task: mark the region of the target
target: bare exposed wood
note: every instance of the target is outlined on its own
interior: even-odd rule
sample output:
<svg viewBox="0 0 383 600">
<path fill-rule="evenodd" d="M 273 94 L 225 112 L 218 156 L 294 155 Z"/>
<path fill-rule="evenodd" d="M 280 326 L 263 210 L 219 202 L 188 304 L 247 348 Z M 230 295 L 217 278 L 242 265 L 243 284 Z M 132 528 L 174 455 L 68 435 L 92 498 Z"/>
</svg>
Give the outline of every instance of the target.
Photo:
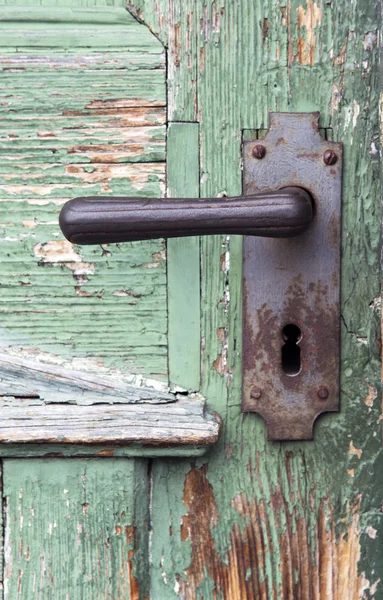
<svg viewBox="0 0 383 600">
<path fill-rule="evenodd" d="M 184 455 L 187 455 L 187 446 L 199 447 L 214 444 L 218 439 L 221 423 L 219 417 L 207 413 L 204 402 L 195 397 L 185 400 L 179 400 L 175 404 L 153 405 L 123 405 L 119 404 L 87 406 L 55 404 L 39 405 L 32 399 L 18 399 L 12 398 L 0 400 L 0 443 L 25 443 L 96 444 L 108 445 L 119 444 L 141 444 L 146 448 L 153 448 L 155 454 L 156 445 L 168 449 L 171 456 L 173 446 L 185 447 Z"/>
<path fill-rule="evenodd" d="M 64 402 L 69 402 L 73 404 L 88 404 L 113 402 L 128 403 L 166 403 L 175 401 L 175 395 L 168 393 L 167 384 L 158 381 L 145 379 L 140 376 L 121 374 L 117 377 L 99 376 L 94 373 L 76 371 L 65 366 L 50 365 L 41 361 L 23 359 L 13 354 L 0 354 L 0 396 L 31 397 L 39 398 L 41 404 Z"/>
</svg>

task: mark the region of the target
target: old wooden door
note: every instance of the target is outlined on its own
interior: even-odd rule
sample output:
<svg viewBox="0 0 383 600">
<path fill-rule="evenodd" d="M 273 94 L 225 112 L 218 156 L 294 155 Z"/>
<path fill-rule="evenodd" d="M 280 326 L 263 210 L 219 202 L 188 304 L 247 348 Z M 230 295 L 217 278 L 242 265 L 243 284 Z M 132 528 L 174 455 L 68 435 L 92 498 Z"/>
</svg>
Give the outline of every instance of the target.
<svg viewBox="0 0 383 600">
<path fill-rule="evenodd" d="M 3 596 L 5 600 L 150 599 L 304 600 L 383 598 L 382 509 L 383 503 L 380 380 L 380 141 L 378 61 L 380 1 L 365 0 L 133 0 L 125 6 L 124 0 L 1 0 L 0 200 L 1 256 L 0 276 L 1 344 L 0 352 L 3 530 Z M 268 111 L 321 111 L 320 124 L 334 140 L 344 142 L 342 270 L 342 319 L 341 412 L 319 418 L 313 442 L 289 443 L 267 442 L 264 423 L 257 414 L 241 414 L 241 238 L 221 236 L 91 247 L 71 246 L 58 229 L 58 212 L 66 199 L 80 195 L 131 195 L 200 197 L 241 194 L 241 140 L 245 131 L 267 128 Z M 117 443 L 122 429 L 126 443 Z M 221 417 L 224 428 L 217 443 Z"/>
</svg>

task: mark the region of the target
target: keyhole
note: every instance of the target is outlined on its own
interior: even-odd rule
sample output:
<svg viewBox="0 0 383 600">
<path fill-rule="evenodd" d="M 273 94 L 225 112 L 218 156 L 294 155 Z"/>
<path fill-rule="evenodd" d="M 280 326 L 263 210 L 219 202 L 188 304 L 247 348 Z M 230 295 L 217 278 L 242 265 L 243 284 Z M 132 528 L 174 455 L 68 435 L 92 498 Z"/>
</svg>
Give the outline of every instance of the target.
<svg viewBox="0 0 383 600">
<path fill-rule="evenodd" d="M 282 331 L 282 335 L 285 342 L 282 348 L 282 366 L 283 370 L 287 375 L 292 376 L 297 375 L 301 369 L 301 350 L 298 344 L 302 337 L 301 331 L 299 327 L 293 324 L 287 324 Z"/>
</svg>

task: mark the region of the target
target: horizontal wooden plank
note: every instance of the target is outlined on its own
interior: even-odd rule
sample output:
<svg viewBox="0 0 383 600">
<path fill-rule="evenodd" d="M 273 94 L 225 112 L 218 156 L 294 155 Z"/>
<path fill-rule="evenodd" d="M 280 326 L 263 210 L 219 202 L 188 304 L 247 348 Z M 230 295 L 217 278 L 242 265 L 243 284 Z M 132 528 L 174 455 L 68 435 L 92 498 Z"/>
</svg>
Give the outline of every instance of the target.
<svg viewBox="0 0 383 600">
<path fill-rule="evenodd" d="M 0 58 L 3 86 L 0 92 L 0 246 L 2 254 L 0 312 L 3 328 L 0 346 L 6 351 L 11 346 L 21 358 L 40 356 L 43 363 L 53 363 L 73 374 L 81 368 L 85 374 L 113 375 L 117 385 L 109 396 L 116 398 L 118 386 L 126 383 L 123 373 L 167 379 L 166 251 L 162 240 L 105 247 L 74 247 L 64 240 L 58 226 L 59 211 L 66 200 L 75 196 L 106 195 L 162 196 L 165 192 L 165 157 L 166 111 L 165 52 L 160 42 L 122 8 L 94 10 L 92 1 L 87 10 L 59 8 L 47 11 L 44 7 L 4 8 L 3 29 L 16 27 L 18 36 L 40 36 L 35 47 L 24 52 L 14 51 L 10 45 L 1 49 Z M 81 396 L 76 388 L 53 386 L 50 392 L 63 402 Z M 35 390 L 39 387 L 37 377 L 30 376 L 24 387 L 19 377 L 17 390 Z M 85 41 L 87 48 L 66 48 L 73 32 Z M 45 386 L 39 388 L 40 397 L 51 397 Z M 121 52 L 115 46 L 123 40 Z"/>
<path fill-rule="evenodd" d="M 165 53 L 129 52 L 129 60 L 127 60 L 127 49 L 116 52 L 112 50 L 92 52 L 85 50 L 81 53 L 79 50 L 75 53 L 62 52 L 58 50 L 50 53 L 37 48 L 25 53 L 17 52 L 8 48 L 1 48 L 0 65 L 2 72 L 2 81 L 15 83 L 15 75 L 20 71 L 27 79 L 39 73 L 49 73 L 49 76 L 64 74 L 69 75 L 72 70 L 77 74 L 98 71 L 110 71 L 114 72 L 119 70 L 130 71 L 160 70 L 165 68 Z"/>
<path fill-rule="evenodd" d="M 179 400 L 173 404 L 149 405 L 140 404 L 136 405 L 121 404 L 84 406 L 55 404 L 47 405 L 33 405 L 33 400 L 14 399 L 10 402 L 4 399 L 0 401 L 0 443 L 7 444 L 33 443 L 80 444 L 143 445 L 146 449 L 160 447 L 164 450 L 168 447 L 171 456 L 173 447 L 182 447 L 186 446 L 199 447 L 209 446 L 217 442 L 220 433 L 221 421 L 218 416 L 207 413 L 205 403 L 196 396 L 192 396 L 186 400 Z"/>
<path fill-rule="evenodd" d="M 77 10 L 79 7 L 90 8 L 106 8 L 109 10 L 113 7 L 126 8 L 126 0 L 65 0 L 65 7 L 75 7 Z M 36 7 L 36 0 L 1 0 L 1 6 L 20 6 L 24 9 L 27 7 Z M 61 7 L 63 3 L 62 0 L 38 0 L 41 7 L 48 7 L 51 9 L 54 7 Z M 19 8 L 21 16 L 23 11 Z"/>
<path fill-rule="evenodd" d="M 10 6 L 2 6 L 0 26 L 0 46 L 11 48 L 17 47 L 21 48 L 32 47 L 67 48 L 70 52 L 80 47 L 90 49 L 95 48 L 119 48 L 127 52 L 144 52 L 162 54 L 163 47 L 156 37 L 146 28 L 141 26 L 124 8 L 92 9 L 81 8 L 77 10 L 65 7 L 53 8 L 48 11 L 42 7 L 31 7 L 25 6 L 23 11 Z"/>
<path fill-rule="evenodd" d="M 3 0 L 0 2 L 1 10 L 1 21 L 5 23 L 10 22 L 19 22 L 27 24 L 29 29 L 34 23 L 41 26 L 49 24 L 61 25 L 67 23 L 80 24 L 82 23 L 94 26 L 100 25 L 123 25 L 132 29 L 138 34 L 141 33 L 142 38 L 155 47 L 159 46 L 156 38 L 149 33 L 146 28 L 139 25 L 123 7 L 108 6 L 107 10 L 101 7 L 95 7 L 89 8 L 76 6 L 74 9 L 67 6 L 52 6 L 49 11 L 42 6 L 28 6 L 26 1 L 23 6 L 23 11 L 13 5 L 5 5 Z"/>
</svg>

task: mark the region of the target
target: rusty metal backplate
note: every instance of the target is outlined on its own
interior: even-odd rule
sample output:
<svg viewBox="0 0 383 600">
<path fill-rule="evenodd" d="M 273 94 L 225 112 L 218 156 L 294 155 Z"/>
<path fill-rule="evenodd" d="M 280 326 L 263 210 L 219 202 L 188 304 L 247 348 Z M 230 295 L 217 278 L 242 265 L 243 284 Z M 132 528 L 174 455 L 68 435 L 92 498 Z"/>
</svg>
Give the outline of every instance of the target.
<svg viewBox="0 0 383 600">
<path fill-rule="evenodd" d="M 242 411 L 259 413 L 265 419 L 270 440 L 312 440 L 314 421 L 322 412 L 339 411 L 340 309 L 340 248 L 342 144 L 326 141 L 320 134 L 318 126 L 319 113 L 271 113 L 269 117 L 269 129 L 264 139 L 244 142 L 243 192 L 244 196 L 291 186 L 298 186 L 310 191 L 314 202 L 315 214 L 313 222 L 306 232 L 296 237 L 281 239 L 244 237 L 243 282 L 243 372 Z M 267 150 L 259 152 L 260 143 Z"/>
</svg>

